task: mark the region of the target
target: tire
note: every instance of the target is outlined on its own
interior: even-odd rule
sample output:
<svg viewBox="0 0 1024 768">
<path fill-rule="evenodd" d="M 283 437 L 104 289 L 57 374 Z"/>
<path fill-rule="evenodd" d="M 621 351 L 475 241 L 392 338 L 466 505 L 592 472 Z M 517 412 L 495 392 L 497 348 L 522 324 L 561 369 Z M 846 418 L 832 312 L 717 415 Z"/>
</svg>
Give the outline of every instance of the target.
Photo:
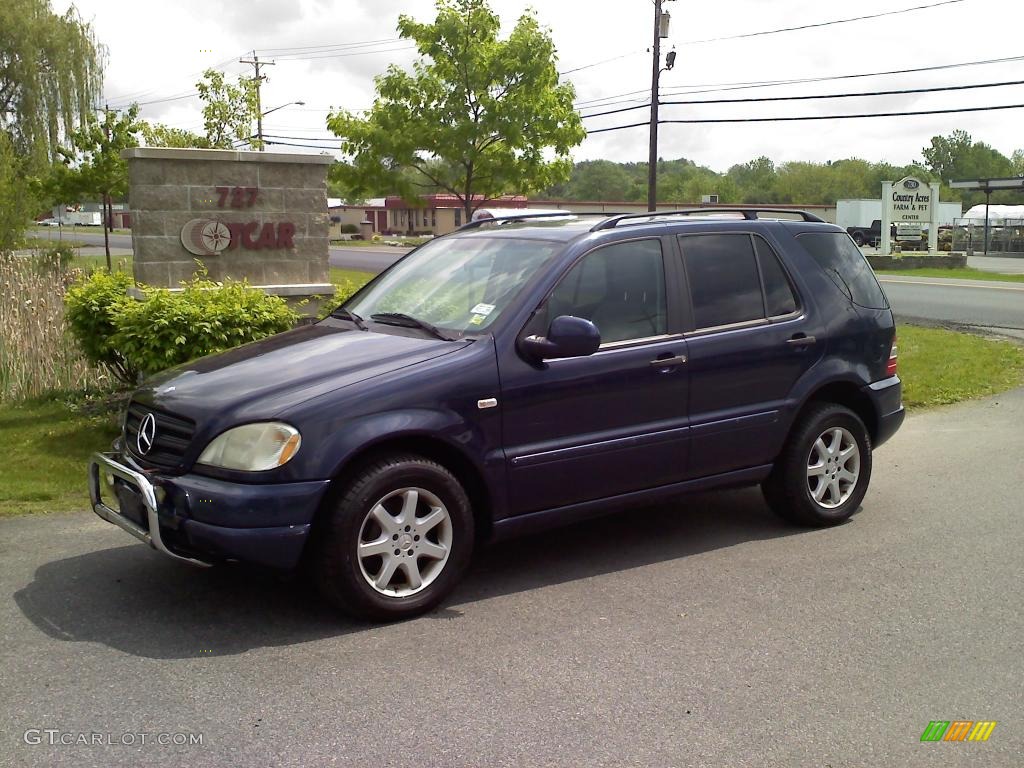
<svg viewBox="0 0 1024 768">
<path fill-rule="evenodd" d="M 872 467 L 871 439 L 861 419 L 851 410 L 833 403 L 821 403 L 810 406 L 794 426 L 769 478 L 761 486 L 771 509 L 785 520 L 802 525 L 817 527 L 834 526 L 847 520 L 860 506 L 869 485 Z"/>
<path fill-rule="evenodd" d="M 340 493 L 314 543 L 311 571 L 317 588 L 329 602 L 346 613 L 364 619 L 383 621 L 404 619 L 429 611 L 440 603 L 458 583 L 471 558 L 474 540 L 474 520 L 467 495 L 457 479 L 442 465 L 417 455 L 394 455 L 377 461 L 362 469 Z"/>
<path fill-rule="evenodd" d="M 858 247 L 863 246 L 865 242 L 864 236 L 859 232 L 852 234 L 853 240 Z"/>
</svg>

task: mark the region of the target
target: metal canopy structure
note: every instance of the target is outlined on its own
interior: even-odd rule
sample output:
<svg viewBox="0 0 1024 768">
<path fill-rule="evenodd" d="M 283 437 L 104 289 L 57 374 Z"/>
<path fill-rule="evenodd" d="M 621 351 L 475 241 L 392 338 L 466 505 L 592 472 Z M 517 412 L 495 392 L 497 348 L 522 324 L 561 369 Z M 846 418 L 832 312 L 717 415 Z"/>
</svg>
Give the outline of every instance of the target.
<svg viewBox="0 0 1024 768">
<path fill-rule="evenodd" d="M 1012 190 L 1024 191 L 1024 177 L 1005 177 L 985 179 L 952 181 L 948 184 L 952 188 L 967 189 L 973 191 L 983 191 L 986 197 L 985 208 L 984 239 L 984 254 L 988 255 L 990 239 L 990 223 L 989 218 L 990 198 L 993 191 Z"/>
</svg>

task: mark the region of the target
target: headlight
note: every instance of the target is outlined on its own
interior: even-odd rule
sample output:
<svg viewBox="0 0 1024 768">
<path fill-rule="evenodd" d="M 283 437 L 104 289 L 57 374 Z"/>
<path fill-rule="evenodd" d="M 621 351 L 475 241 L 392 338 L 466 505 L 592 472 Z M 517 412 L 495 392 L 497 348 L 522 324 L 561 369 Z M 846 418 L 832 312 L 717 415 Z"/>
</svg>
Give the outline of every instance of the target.
<svg viewBox="0 0 1024 768">
<path fill-rule="evenodd" d="M 263 471 L 278 467 L 288 462 L 298 451 L 301 440 L 299 432 L 285 423 L 267 422 L 248 424 L 227 430 L 211 441 L 198 459 L 198 463 L 222 468 L 249 471 Z"/>
</svg>

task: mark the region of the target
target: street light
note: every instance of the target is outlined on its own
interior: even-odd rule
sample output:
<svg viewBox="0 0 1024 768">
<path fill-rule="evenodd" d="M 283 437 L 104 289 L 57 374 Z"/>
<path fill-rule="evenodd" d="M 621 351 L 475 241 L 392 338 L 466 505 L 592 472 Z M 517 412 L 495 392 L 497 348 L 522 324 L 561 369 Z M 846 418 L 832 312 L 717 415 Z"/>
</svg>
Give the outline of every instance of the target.
<svg viewBox="0 0 1024 768">
<path fill-rule="evenodd" d="M 305 101 L 294 101 L 273 108 L 269 110 L 259 113 L 257 119 L 257 136 L 259 143 L 258 151 L 264 151 L 262 118 L 271 113 L 292 105 L 305 106 Z"/>
</svg>

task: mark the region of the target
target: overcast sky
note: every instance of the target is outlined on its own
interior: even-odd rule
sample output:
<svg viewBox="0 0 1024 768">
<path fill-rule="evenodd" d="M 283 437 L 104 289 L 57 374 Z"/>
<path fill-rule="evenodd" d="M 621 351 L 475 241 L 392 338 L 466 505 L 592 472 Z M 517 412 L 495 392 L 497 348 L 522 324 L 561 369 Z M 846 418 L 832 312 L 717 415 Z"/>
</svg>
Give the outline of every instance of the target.
<svg viewBox="0 0 1024 768">
<path fill-rule="evenodd" d="M 373 104 L 373 78 L 391 64 L 407 67 L 414 59 L 407 41 L 397 40 L 396 23 L 400 12 L 424 21 L 434 18 L 433 0 L 133 0 L 128 4 L 106 0 L 78 0 L 75 4 L 110 50 L 104 94 L 112 107 L 138 100 L 144 118 L 200 132 L 203 125 L 196 97 L 165 99 L 191 94 L 200 71 L 213 65 L 233 74 L 252 71 L 236 59 L 255 48 L 261 59 L 275 60 L 263 89 L 264 110 L 299 99 L 306 105 L 286 107 L 265 118 L 264 132 L 297 144 L 330 137 L 324 122 L 331 107 L 359 109 Z M 923 88 L 1024 80 L 1024 4 L 1016 0 L 966 0 L 887 17 L 732 40 L 699 41 L 836 20 L 932 4 L 938 0 L 860 0 L 854 3 L 799 0 L 732 0 L 709 3 L 677 0 L 664 4 L 673 20 L 662 50 L 677 49 L 676 69 L 662 75 L 662 100 L 685 98 L 678 91 L 704 91 L 690 99 L 767 97 Z M 777 162 L 855 157 L 905 164 L 919 159 L 931 136 L 961 128 L 1007 155 L 1024 146 L 1024 108 L 976 113 L 783 123 L 661 125 L 660 155 L 665 158 L 685 157 L 719 171 L 764 154 Z M 490 0 L 508 32 L 527 7 L 534 7 L 542 24 L 550 28 L 559 56 L 559 69 L 573 82 L 583 114 L 645 103 L 650 76 L 653 0 Z M 663 106 L 662 119 L 760 117 L 930 110 L 1024 103 L 1024 85 L 936 93 L 773 103 Z M 575 152 L 575 159 L 647 160 L 648 133 L 642 127 L 591 135 Z M 734 84 L 830 77 L 1016 57 L 1022 60 L 914 73 L 737 89 Z M 647 111 L 639 110 L 585 120 L 591 129 L 644 121 Z M 62 11 L 71 3 L 54 0 L 54 10 Z"/>
</svg>

